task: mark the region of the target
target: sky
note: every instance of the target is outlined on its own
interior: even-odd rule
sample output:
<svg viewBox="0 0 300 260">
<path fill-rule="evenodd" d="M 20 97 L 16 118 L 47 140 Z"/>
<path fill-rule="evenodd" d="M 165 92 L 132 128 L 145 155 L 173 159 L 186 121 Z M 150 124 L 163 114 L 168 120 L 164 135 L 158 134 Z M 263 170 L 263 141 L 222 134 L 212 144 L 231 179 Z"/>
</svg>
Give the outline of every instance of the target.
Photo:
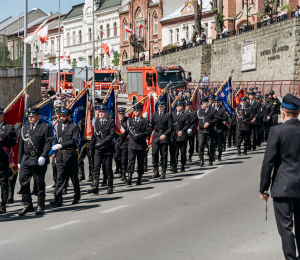
<svg viewBox="0 0 300 260">
<path fill-rule="evenodd" d="M 19 15 L 20 13 L 24 11 L 24 4 L 25 0 L 13 0 L 9 1 L 5 0 L 0 0 L 1 4 L 0 13 L 0 21 L 4 20 L 10 16 L 14 17 Z M 48 1 L 44 0 L 27 0 L 28 4 L 28 11 L 29 11 L 36 7 L 43 11 L 43 12 L 47 14 L 52 11 L 53 13 L 58 12 L 59 8 L 59 0 L 52 0 Z M 75 5 L 86 2 L 84 1 L 86 0 L 61 0 L 61 13 L 64 14 L 68 13 L 71 9 L 72 6 Z"/>
</svg>

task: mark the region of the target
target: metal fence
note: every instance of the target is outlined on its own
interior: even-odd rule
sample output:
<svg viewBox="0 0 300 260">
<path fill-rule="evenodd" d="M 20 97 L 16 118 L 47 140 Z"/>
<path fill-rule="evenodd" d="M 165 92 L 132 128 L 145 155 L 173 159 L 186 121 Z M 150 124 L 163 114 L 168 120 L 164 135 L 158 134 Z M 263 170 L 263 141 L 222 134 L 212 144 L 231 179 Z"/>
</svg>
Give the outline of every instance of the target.
<svg viewBox="0 0 300 260">
<path fill-rule="evenodd" d="M 11 37 L 4 35 L 0 35 L 0 68 L 12 68 L 23 67 L 24 47 L 23 39 L 21 38 L 15 37 Z M 31 45 L 27 43 L 27 61 L 28 67 L 30 67 L 31 61 Z"/>
</svg>

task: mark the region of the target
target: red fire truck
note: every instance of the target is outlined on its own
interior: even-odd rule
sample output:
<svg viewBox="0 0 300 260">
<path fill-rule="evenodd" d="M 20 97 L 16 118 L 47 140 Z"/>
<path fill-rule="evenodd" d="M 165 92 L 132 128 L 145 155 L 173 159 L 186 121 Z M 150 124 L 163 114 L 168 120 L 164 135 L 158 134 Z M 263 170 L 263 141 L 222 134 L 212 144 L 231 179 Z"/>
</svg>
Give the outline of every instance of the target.
<svg viewBox="0 0 300 260">
<path fill-rule="evenodd" d="M 64 73 L 60 73 L 60 82 L 59 86 L 57 83 L 58 79 L 58 72 L 53 72 L 55 73 L 49 73 L 49 83 L 51 88 L 53 86 L 55 91 L 58 93 L 72 93 L 73 89 L 73 77 L 74 73 L 72 72 Z"/>
<path fill-rule="evenodd" d="M 44 90 L 48 90 L 49 82 L 49 71 L 43 71 L 42 75 L 41 84 L 41 89 Z"/>
<path fill-rule="evenodd" d="M 109 68 L 103 68 L 99 70 L 95 70 L 95 98 L 98 102 L 102 101 L 105 97 L 112 83 L 116 78 L 116 71 Z M 113 86 L 116 92 L 118 86 L 116 81 Z"/>
<path fill-rule="evenodd" d="M 131 102 L 139 101 L 146 95 L 153 91 L 155 91 L 158 96 L 168 84 L 172 81 L 171 87 L 177 89 L 186 89 L 186 80 L 184 70 L 181 66 L 171 65 L 173 66 L 163 66 L 141 67 L 127 67 L 128 83 L 128 97 Z"/>
</svg>

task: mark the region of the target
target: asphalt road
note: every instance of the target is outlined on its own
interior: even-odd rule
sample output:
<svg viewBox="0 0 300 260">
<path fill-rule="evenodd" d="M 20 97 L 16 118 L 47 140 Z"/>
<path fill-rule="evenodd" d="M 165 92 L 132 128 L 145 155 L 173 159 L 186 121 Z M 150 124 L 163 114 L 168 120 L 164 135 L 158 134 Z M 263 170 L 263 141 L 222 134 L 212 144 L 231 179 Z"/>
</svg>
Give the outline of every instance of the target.
<svg viewBox="0 0 300 260">
<path fill-rule="evenodd" d="M 102 187 L 99 196 L 88 195 L 86 191 L 89 187 L 89 183 L 81 182 L 82 199 L 79 205 L 71 205 L 73 197 L 72 184 L 68 189 L 68 194 L 64 196 L 64 207 L 56 209 L 50 206 L 49 202 L 53 200 L 52 189 L 52 170 L 49 166 L 46 178 L 47 189 L 46 206 L 46 215 L 38 217 L 31 213 L 24 217 L 18 217 L 17 213 L 21 208 L 19 195 L 15 195 L 15 204 L 9 207 L 6 215 L 0 216 L 1 235 L 0 242 L 0 259 L 31 259 L 102 259 L 106 260 L 127 259 L 147 260 L 152 259 L 183 259 L 232 260 L 283 259 L 280 238 L 277 231 L 271 200 L 268 204 L 268 221 L 265 220 L 265 202 L 259 199 L 259 177 L 265 147 L 260 147 L 258 151 L 251 152 L 246 156 L 237 156 L 235 147 L 226 151 L 221 162 L 216 162 L 213 167 L 198 168 L 198 156 L 194 155 L 192 163 L 187 163 L 186 172 L 174 174 L 167 171 L 167 180 L 152 179 L 152 167 L 143 177 L 143 186 L 135 186 L 137 174 L 135 172 L 133 185 L 128 187 L 116 178 L 114 194 L 108 196 Z M 150 156 L 148 165 L 152 165 Z M 88 166 L 85 162 L 86 173 Z M 36 207 L 36 196 L 34 200 Z"/>
</svg>

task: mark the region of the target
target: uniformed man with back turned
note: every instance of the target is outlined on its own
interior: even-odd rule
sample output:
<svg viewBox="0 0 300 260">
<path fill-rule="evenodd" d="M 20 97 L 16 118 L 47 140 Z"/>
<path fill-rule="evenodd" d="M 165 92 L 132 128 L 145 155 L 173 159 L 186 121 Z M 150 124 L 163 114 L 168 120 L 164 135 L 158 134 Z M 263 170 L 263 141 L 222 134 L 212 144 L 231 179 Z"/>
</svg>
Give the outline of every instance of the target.
<svg viewBox="0 0 300 260">
<path fill-rule="evenodd" d="M 57 181 L 55 191 L 55 200 L 49 203 L 53 206 L 61 207 L 63 200 L 62 201 L 63 190 L 65 186 L 68 181 L 68 177 L 70 177 L 73 184 L 74 190 L 74 199 L 72 204 L 78 204 L 81 196 L 80 194 L 80 190 L 78 174 L 78 165 L 77 161 L 78 155 L 77 143 L 79 134 L 79 127 L 74 123 L 69 121 L 71 114 L 71 110 L 66 108 L 62 108 L 60 112 L 60 120 L 57 125 L 57 131 L 55 143 L 56 143 L 52 148 L 52 150 L 57 151 L 56 157 L 57 177 Z"/>
<path fill-rule="evenodd" d="M 8 200 L 9 194 L 9 171 L 10 173 L 9 166 L 11 157 L 10 148 L 16 145 L 16 139 L 17 139 L 14 128 L 12 125 L 7 124 L 4 120 L 3 108 L 0 108 L 0 175 L 1 197 L 1 201 L 2 199 L 0 210 L 0 214 L 2 214 L 6 213 L 6 205 Z"/>
<path fill-rule="evenodd" d="M 19 148 L 18 166 L 19 168 L 19 179 L 21 187 L 20 191 L 22 195 L 24 204 L 24 208 L 19 212 L 19 216 L 22 216 L 30 212 L 34 211 L 30 190 L 30 185 L 31 177 L 33 177 L 37 195 L 38 195 L 38 205 L 36 215 L 44 215 L 45 197 L 45 176 L 47 169 L 47 164 L 49 164 L 49 154 L 52 144 L 52 131 L 50 126 L 44 123 L 39 120 L 39 108 L 29 108 L 27 111 L 28 120 L 21 130 L 21 136 Z"/>
<path fill-rule="evenodd" d="M 282 98 L 282 115 L 284 123 L 270 128 L 269 137 L 261 170 L 260 193 L 260 199 L 267 200 L 269 196 L 268 191 L 271 186 L 271 195 L 273 199 L 273 204 L 277 226 L 282 242 L 282 246 L 284 254 L 286 260 L 299 260 L 300 244 L 300 172 L 299 174 L 300 164 L 299 156 L 300 152 L 300 123 L 298 119 L 300 108 L 300 99 L 292 95 L 288 94 Z M 298 248 L 298 253 L 295 252 Z M 293 233 L 293 228 L 295 233 Z"/>
<path fill-rule="evenodd" d="M 168 154 L 168 143 L 171 142 L 171 135 L 172 129 L 173 119 L 171 114 L 165 111 L 166 107 L 166 103 L 163 101 L 159 101 L 157 104 L 159 111 L 153 113 L 150 124 L 151 124 L 151 130 L 154 131 L 152 145 L 153 169 L 154 173 L 153 178 L 157 178 L 160 177 L 159 172 L 159 153 L 161 153 L 162 159 L 162 172 L 161 179 L 165 179 L 166 173 Z"/>
<path fill-rule="evenodd" d="M 273 126 L 278 124 L 278 115 L 280 115 L 280 106 L 281 104 L 278 98 L 275 97 L 275 94 L 273 90 L 272 89 L 269 93 L 268 101 L 267 102 L 272 105 L 271 113 L 269 114 L 267 118 L 268 120 L 271 119 L 271 125 Z"/>
</svg>

